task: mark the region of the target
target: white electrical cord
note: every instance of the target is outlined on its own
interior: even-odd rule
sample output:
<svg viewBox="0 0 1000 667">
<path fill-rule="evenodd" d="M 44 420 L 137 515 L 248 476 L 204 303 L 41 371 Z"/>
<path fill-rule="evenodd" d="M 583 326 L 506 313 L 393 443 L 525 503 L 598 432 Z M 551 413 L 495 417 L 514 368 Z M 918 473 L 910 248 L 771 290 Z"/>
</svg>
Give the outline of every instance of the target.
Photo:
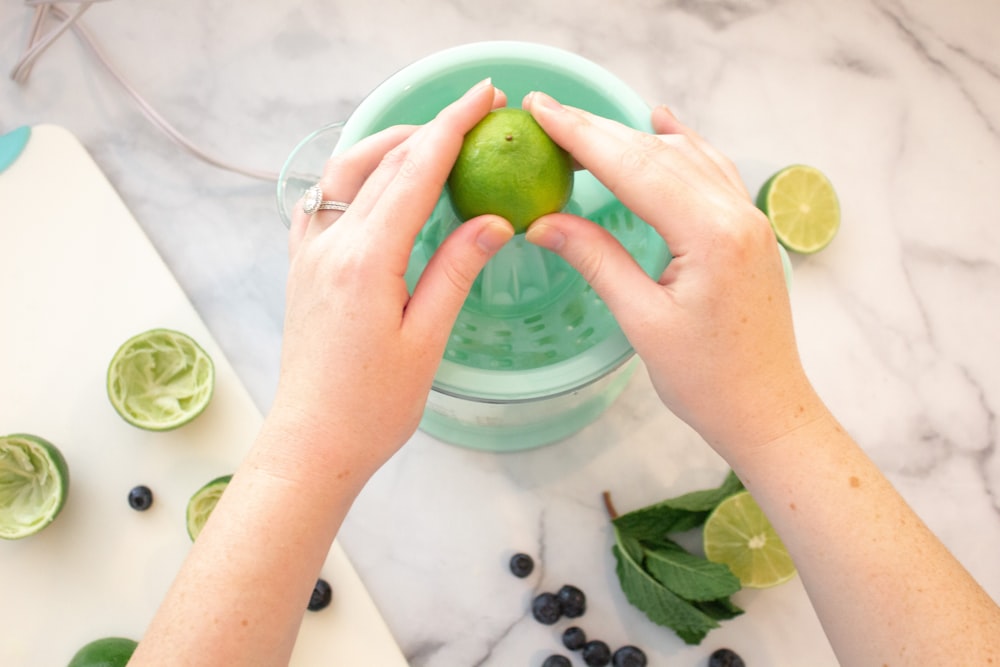
<svg viewBox="0 0 1000 667">
<path fill-rule="evenodd" d="M 9 76 L 18 83 L 25 83 L 35 60 L 61 35 L 70 29 L 138 105 L 143 114 L 159 129 L 176 143 L 199 159 L 219 168 L 252 178 L 275 182 L 279 179 L 276 172 L 246 169 L 217 158 L 199 148 L 186 138 L 150 105 L 131 85 L 102 51 L 93 37 L 78 19 L 94 2 L 90 1 L 82 1 L 71 15 L 51 2 L 41 2 L 36 4 L 29 43 Z M 60 25 L 43 38 L 41 37 L 43 24 L 49 15 L 60 21 Z"/>
</svg>

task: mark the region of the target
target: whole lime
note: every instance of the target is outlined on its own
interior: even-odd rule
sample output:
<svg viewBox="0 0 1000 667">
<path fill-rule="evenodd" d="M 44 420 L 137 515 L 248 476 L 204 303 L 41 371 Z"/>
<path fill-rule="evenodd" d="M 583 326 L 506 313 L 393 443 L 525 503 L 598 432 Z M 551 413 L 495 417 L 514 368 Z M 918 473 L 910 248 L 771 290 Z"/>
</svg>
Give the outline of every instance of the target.
<svg viewBox="0 0 1000 667">
<path fill-rule="evenodd" d="M 92 641 L 81 648 L 72 658 L 68 667 L 125 667 L 137 647 L 137 642 L 131 639 L 118 637 L 106 637 Z"/>
<path fill-rule="evenodd" d="M 562 210 L 570 200 L 573 184 L 573 165 L 571 156 L 550 138 L 527 111 L 515 108 L 500 108 L 492 111 L 466 134 L 459 155 L 447 181 L 451 202 L 458 216 L 464 221 L 483 214 L 494 214 L 506 218 L 518 233 L 523 233 L 534 220 L 544 215 Z"/>
</svg>

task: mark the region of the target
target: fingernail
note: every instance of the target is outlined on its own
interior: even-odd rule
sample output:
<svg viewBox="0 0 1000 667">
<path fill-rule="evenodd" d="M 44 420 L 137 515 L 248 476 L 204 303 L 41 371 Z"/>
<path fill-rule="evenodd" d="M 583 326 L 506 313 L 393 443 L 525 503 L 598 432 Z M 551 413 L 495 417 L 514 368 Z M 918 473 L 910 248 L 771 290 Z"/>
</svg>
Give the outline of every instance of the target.
<svg viewBox="0 0 1000 667">
<path fill-rule="evenodd" d="M 530 106 L 540 105 L 540 107 L 554 111 L 561 111 L 564 107 L 552 97 L 540 91 L 533 91 L 531 94 Z"/>
<path fill-rule="evenodd" d="M 566 243 L 566 237 L 564 233 L 558 229 L 550 225 L 543 223 L 535 223 L 528 227 L 526 234 L 526 241 L 554 252 L 559 250 Z"/>
<path fill-rule="evenodd" d="M 481 81 L 476 84 L 471 88 L 467 91 L 466 95 L 473 95 L 478 92 L 492 85 L 492 77 L 487 77 Z"/>
<path fill-rule="evenodd" d="M 661 111 L 666 113 L 672 118 L 676 118 L 675 114 L 672 111 L 670 107 L 665 104 L 660 104 L 657 108 Z"/>
<path fill-rule="evenodd" d="M 513 237 L 513 230 L 510 225 L 500 221 L 494 220 L 483 226 L 476 238 L 477 245 L 487 253 L 494 253 L 504 246 Z"/>
</svg>

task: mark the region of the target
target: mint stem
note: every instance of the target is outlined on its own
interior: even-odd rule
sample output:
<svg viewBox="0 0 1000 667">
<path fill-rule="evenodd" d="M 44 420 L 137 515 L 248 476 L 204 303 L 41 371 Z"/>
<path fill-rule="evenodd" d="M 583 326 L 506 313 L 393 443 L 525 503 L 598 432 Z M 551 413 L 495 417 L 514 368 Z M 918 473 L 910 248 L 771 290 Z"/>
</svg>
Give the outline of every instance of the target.
<svg viewBox="0 0 1000 667">
<path fill-rule="evenodd" d="M 609 491 L 603 491 L 602 496 L 605 507 L 610 519 L 613 521 L 618 518 L 619 515 L 611 500 L 611 496 Z"/>
</svg>

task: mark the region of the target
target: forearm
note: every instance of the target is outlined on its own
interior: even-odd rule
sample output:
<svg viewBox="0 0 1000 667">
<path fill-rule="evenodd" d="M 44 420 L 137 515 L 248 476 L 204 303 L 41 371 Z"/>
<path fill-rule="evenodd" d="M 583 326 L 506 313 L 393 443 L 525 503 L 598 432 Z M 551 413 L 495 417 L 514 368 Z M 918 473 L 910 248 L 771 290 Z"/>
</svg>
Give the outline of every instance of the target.
<svg viewBox="0 0 1000 667">
<path fill-rule="evenodd" d="M 236 473 L 190 553 L 162 605 L 143 638 L 131 665 L 287 665 L 316 578 L 342 521 L 367 476 L 364 448 L 330 442 L 330 434 L 285 429 L 279 418 L 270 417 L 246 459 Z"/>
<path fill-rule="evenodd" d="M 964 665 L 1000 663 L 1000 610 L 913 511 L 872 462 L 825 408 L 804 426 L 779 439 L 735 456 L 732 464 L 772 522 L 792 555 L 806 588 L 842 665 Z"/>
</svg>

